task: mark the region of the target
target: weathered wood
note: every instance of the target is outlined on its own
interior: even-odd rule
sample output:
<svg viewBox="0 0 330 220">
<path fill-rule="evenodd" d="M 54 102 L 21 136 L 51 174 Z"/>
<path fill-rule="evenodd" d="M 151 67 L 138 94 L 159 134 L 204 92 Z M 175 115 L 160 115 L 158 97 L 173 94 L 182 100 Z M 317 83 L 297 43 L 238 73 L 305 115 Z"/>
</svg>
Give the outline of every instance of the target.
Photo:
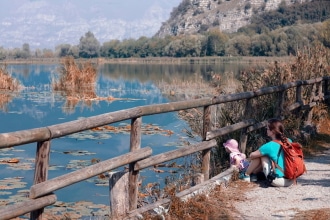
<svg viewBox="0 0 330 220">
<path fill-rule="evenodd" d="M 135 162 L 129 164 L 129 186 L 128 195 L 125 195 L 129 197 L 129 210 L 132 210 L 137 208 L 138 192 L 138 177 L 139 173 L 138 171 L 134 171 L 134 168 Z M 141 131 L 142 119 L 140 116 L 139 118 L 135 118 L 131 120 L 131 125 L 130 146 L 130 152 L 133 152 L 141 148 Z"/>
<path fill-rule="evenodd" d="M 25 214 L 30 212 L 34 210 L 37 210 L 55 203 L 57 199 L 56 195 L 52 194 L 36 199 L 29 199 L 26 201 L 17 203 L 13 205 L 2 206 L 0 209 L 0 220 L 6 220 L 14 218 Z"/>
<path fill-rule="evenodd" d="M 300 102 L 296 102 L 294 103 L 289 106 L 288 105 L 288 110 L 291 111 L 295 110 L 301 107 L 302 105 Z"/>
<path fill-rule="evenodd" d="M 74 133 L 105 125 L 125 120 L 138 117 L 141 115 L 141 111 L 140 107 L 134 107 L 136 108 L 127 109 L 109 113 L 102 114 L 95 116 L 80 119 L 68 122 L 50 126 L 48 126 L 48 128 L 51 132 L 52 136 L 52 138 L 57 138 Z"/>
<path fill-rule="evenodd" d="M 323 88 L 324 98 L 329 95 L 329 88 L 328 90 L 329 86 L 329 79 L 328 78 L 324 78 Z"/>
<path fill-rule="evenodd" d="M 49 158 L 50 152 L 50 141 L 46 141 L 44 142 L 38 142 L 37 147 L 36 156 L 35 167 L 34 180 L 34 184 L 37 184 L 46 181 L 48 177 Z M 33 220 L 43 220 L 42 216 L 43 214 L 44 208 L 41 208 L 30 213 L 30 219 Z"/>
<path fill-rule="evenodd" d="M 193 175 L 192 184 L 192 186 L 194 186 L 199 184 L 203 182 L 204 182 L 204 174 L 200 173 L 197 173 Z"/>
<path fill-rule="evenodd" d="M 239 144 L 241 152 L 245 153 L 246 149 L 247 142 L 248 138 L 248 133 L 246 128 L 243 128 L 241 131 L 240 140 L 240 144 Z M 247 99 L 246 102 L 244 112 L 245 119 L 247 119 L 251 117 L 252 111 L 252 101 L 251 99 Z"/>
<path fill-rule="evenodd" d="M 228 126 L 218 129 L 207 132 L 207 140 L 211 140 L 212 139 L 220 136 L 223 135 L 227 134 L 240 129 L 253 125 L 256 121 L 253 119 L 250 119 Z"/>
<path fill-rule="evenodd" d="M 234 169 L 230 168 L 216 176 L 199 184 L 176 194 L 176 197 L 178 197 L 184 200 L 192 196 L 196 196 L 198 194 L 202 194 L 200 193 L 206 194 L 216 186 L 222 183 L 227 183 L 231 177 L 232 173 Z M 172 200 L 168 199 L 161 199 L 154 203 L 147 205 L 144 206 L 140 208 L 129 212 L 127 216 L 123 219 L 128 220 L 132 218 L 132 217 L 136 216 L 141 213 L 151 210 L 160 206 L 164 206 L 164 204 L 167 204 Z"/>
<path fill-rule="evenodd" d="M 317 100 L 315 99 L 314 101 L 323 101 L 324 99 L 324 94 L 323 85 L 322 81 L 317 84 L 318 86 L 318 95 Z"/>
<path fill-rule="evenodd" d="M 208 180 L 210 176 L 210 165 L 211 149 L 206 149 L 202 151 L 202 172 L 204 175 L 204 180 Z M 206 106 L 204 107 L 203 122 L 203 132 L 202 137 L 204 142 L 206 139 L 207 133 L 211 128 L 211 106 Z"/>
<path fill-rule="evenodd" d="M 257 123 L 248 127 L 247 128 L 247 132 L 251 132 L 265 127 L 268 125 L 268 120 L 265 120 L 265 121 Z"/>
<path fill-rule="evenodd" d="M 317 105 L 317 103 L 315 102 L 313 102 L 306 105 L 303 105 L 301 108 L 301 110 L 308 110 Z"/>
<path fill-rule="evenodd" d="M 197 144 L 179 148 L 175 150 L 169 151 L 164 153 L 149 157 L 149 158 L 136 162 L 135 167 L 134 165 L 134 170 L 139 170 L 158 164 L 188 155 L 205 149 L 209 149 L 213 147 L 217 144 L 216 140 L 212 140 L 208 141 L 204 141 L 200 143 Z"/>
<path fill-rule="evenodd" d="M 284 105 L 285 94 L 285 90 L 284 90 L 280 92 L 279 91 L 278 97 L 276 110 L 275 117 L 279 118 L 282 114 L 284 110 L 283 104 Z"/>
<path fill-rule="evenodd" d="M 50 138 L 50 133 L 48 129 L 46 128 L 37 128 L 35 129 L 25 130 L 7 133 L 1 133 L 0 136 L 0 149 L 3 148 L 11 147 L 19 145 L 41 141 L 49 140 Z"/>
<path fill-rule="evenodd" d="M 98 163 L 81 169 L 46 181 L 32 186 L 30 190 L 30 198 L 36 198 L 62 188 L 73 184 L 110 170 L 111 170 L 138 160 L 144 159 L 152 154 L 152 150 L 150 147 L 146 147 L 114 158 L 104 161 Z"/>
<path fill-rule="evenodd" d="M 210 98 L 205 98 L 201 99 L 195 99 L 183 101 L 174 102 L 161 104 L 142 106 L 138 108 L 140 108 L 142 113 L 141 116 L 157 114 L 162 113 L 170 112 L 195 108 L 201 107 L 212 104 L 212 99 Z"/>
<path fill-rule="evenodd" d="M 110 194 L 109 192 L 110 200 L 110 207 L 111 219 L 122 219 L 122 216 L 126 215 L 126 214 L 129 210 L 129 199 L 127 195 L 128 195 L 129 186 L 128 179 L 128 172 L 112 172 L 108 174 L 110 174 L 109 182 Z"/>
<path fill-rule="evenodd" d="M 296 89 L 296 102 L 301 103 L 303 103 L 302 98 L 302 86 L 300 85 L 301 86 L 297 86 Z"/>
</svg>

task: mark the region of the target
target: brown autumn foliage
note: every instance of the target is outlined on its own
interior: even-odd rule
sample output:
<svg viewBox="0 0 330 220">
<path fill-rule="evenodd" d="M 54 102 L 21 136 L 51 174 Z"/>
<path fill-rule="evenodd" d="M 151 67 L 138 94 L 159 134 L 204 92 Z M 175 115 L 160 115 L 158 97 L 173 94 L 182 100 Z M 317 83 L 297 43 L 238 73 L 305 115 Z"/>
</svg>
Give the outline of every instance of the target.
<svg viewBox="0 0 330 220">
<path fill-rule="evenodd" d="M 16 92 L 18 92 L 20 84 L 19 84 L 18 80 L 15 79 L 11 77 L 6 68 L 6 65 L 5 65 L 1 67 L 0 68 L 0 109 L 2 110 L 6 110 L 6 108 L 7 104 L 11 101 Z"/>
<path fill-rule="evenodd" d="M 54 91 L 59 91 L 66 99 L 65 108 L 69 110 L 73 110 L 77 104 L 82 100 L 87 106 L 91 106 L 93 99 L 97 98 L 95 90 L 96 79 L 97 73 L 96 69 L 90 61 L 80 63 L 76 63 L 73 57 L 66 57 L 61 60 L 61 65 L 59 69 L 60 77 L 58 81 L 53 82 L 53 87 Z"/>
</svg>

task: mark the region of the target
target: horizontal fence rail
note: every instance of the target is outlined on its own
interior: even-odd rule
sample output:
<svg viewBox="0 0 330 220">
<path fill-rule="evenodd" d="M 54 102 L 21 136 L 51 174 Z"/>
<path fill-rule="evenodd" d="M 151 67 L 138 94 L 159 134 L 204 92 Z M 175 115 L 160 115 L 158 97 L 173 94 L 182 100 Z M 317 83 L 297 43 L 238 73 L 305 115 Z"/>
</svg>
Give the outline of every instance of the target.
<svg viewBox="0 0 330 220">
<path fill-rule="evenodd" d="M 297 81 L 278 86 L 266 87 L 258 90 L 199 99 L 152 105 L 142 106 L 108 113 L 45 127 L 0 134 L 0 149 L 32 143 L 36 143 L 37 149 L 34 184 L 30 187 L 29 200 L 17 204 L 0 207 L 0 220 L 13 218 L 31 212 L 30 219 L 42 219 L 43 208 L 55 203 L 57 199 L 54 191 L 103 173 L 129 164 L 128 176 L 121 174 L 114 177 L 111 181 L 119 181 L 129 189 L 123 189 L 124 199 L 120 198 L 112 200 L 126 203 L 115 205 L 123 210 L 111 210 L 114 218 L 130 217 L 170 201 L 166 199 L 137 209 L 137 198 L 138 184 L 137 177 L 140 170 L 168 161 L 190 155 L 198 152 L 202 152 L 202 175 L 206 181 L 209 177 L 210 150 L 217 146 L 216 138 L 236 131 L 241 130 L 241 147 L 245 150 L 247 135 L 251 132 L 263 128 L 267 125 L 267 120 L 259 122 L 250 116 L 240 122 L 216 129 L 211 128 L 211 106 L 244 100 L 247 102 L 245 112 L 249 112 L 249 101 L 254 98 L 275 93 L 279 94 L 277 108 L 279 117 L 283 108 L 284 91 L 295 88 L 296 100 L 287 107 L 288 111 L 310 109 L 325 99 L 330 98 L 328 87 L 330 77 L 322 77 L 314 79 Z M 49 161 L 50 143 L 52 139 L 58 138 L 97 127 L 122 121 L 131 119 L 130 152 L 66 174 L 47 180 Z M 141 118 L 145 116 L 173 112 L 195 108 L 204 108 L 203 123 L 203 137 L 200 143 L 179 148 L 175 150 L 153 155 L 150 147 L 140 148 L 141 136 Z M 302 86 L 313 86 L 311 97 L 307 100 L 302 100 Z M 194 191 L 196 186 L 176 194 L 178 196 L 183 196 Z"/>
<path fill-rule="evenodd" d="M 58 177 L 53 179 L 42 182 L 32 186 L 30 190 L 30 198 L 36 198 L 62 188 L 84 180 L 110 170 L 115 169 L 122 166 L 145 158 L 151 155 L 152 151 L 150 147 L 145 148 L 141 149 L 104 161 L 98 163 L 78 170 Z"/>
</svg>

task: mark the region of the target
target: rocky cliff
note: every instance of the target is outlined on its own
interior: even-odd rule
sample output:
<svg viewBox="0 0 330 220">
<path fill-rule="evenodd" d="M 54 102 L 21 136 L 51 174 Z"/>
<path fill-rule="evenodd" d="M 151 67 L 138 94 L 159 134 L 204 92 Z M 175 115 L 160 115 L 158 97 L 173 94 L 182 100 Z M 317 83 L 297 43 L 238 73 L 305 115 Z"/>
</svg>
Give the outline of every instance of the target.
<svg viewBox="0 0 330 220">
<path fill-rule="evenodd" d="M 303 3 L 311 0 L 183 0 L 179 6 L 172 11 L 170 19 L 162 25 L 160 29 L 156 34 L 157 37 L 162 37 L 169 35 L 193 34 L 209 30 L 211 28 L 218 28 L 224 32 L 235 32 L 240 28 L 250 23 L 251 17 L 255 14 L 263 13 L 268 11 L 277 9 L 283 1 L 286 5 Z"/>
</svg>

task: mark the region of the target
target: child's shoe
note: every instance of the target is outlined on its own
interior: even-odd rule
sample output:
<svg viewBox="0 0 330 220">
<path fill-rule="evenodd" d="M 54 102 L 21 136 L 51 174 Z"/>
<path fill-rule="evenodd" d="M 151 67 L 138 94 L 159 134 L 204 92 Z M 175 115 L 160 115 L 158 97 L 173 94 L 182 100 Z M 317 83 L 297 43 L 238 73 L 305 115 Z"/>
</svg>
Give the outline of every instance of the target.
<svg viewBox="0 0 330 220">
<path fill-rule="evenodd" d="M 244 173 L 239 173 L 239 179 L 244 180 L 242 181 L 250 182 L 250 176 L 249 176 Z"/>
</svg>

